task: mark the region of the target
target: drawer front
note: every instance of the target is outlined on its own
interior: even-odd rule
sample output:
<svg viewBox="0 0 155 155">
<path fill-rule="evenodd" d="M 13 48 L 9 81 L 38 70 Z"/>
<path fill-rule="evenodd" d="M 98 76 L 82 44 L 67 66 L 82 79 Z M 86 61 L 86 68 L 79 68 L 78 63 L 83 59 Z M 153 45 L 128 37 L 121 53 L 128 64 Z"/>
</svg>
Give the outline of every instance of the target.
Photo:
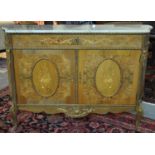
<svg viewBox="0 0 155 155">
<path fill-rule="evenodd" d="M 14 57 L 15 75 L 16 86 L 17 98 L 17 104 L 43 104 L 41 105 L 50 104 L 71 104 L 75 103 L 74 80 L 74 51 L 70 50 L 67 53 L 63 50 L 50 50 L 46 51 L 24 50 L 14 50 L 13 53 Z"/>
<path fill-rule="evenodd" d="M 142 47 L 144 35 L 118 35 L 110 34 L 112 35 L 90 34 L 86 35 L 80 34 L 82 35 L 76 35 L 56 34 L 58 35 L 50 34 L 28 34 L 30 35 L 24 34 L 14 34 L 12 37 L 13 48 L 16 49 L 141 49 Z"/>
<path fill-rule="evenodd" d="M 133 50 L 135 51 L 127 50 L 125 52 L 122 50 L 115 51 L 113 50 L 100 50 L 100 52 L 97 50 L 92 50 L 91 52 L 87 50 L 80 50 L 79 53 L 79 90 L 78 88 L 79 96 L 79 103 L 84 104 L 93 104 L 91 105 L 99 104 L 103 105 L 106 104 L 110 105 L 111 104 L 131 105 L 135 105 L 137 101 L 136 97 L 138 89 L 139 81 L 140 67 L 139 58 L 140 60 L 141 51 L 139 50 Z"/>
</svg>

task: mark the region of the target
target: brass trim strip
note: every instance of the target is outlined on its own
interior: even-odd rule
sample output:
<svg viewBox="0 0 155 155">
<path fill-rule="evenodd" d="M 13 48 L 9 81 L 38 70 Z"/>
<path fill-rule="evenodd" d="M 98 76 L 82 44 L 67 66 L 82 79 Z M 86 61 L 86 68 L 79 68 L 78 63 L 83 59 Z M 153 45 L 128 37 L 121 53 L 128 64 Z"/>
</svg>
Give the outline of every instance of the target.
<svg viewBox="0 0 155 155">
<path fill-rule="evenodd" d="M 75 56 L 75 70 L 74 74 L 75 78 L 74 76 L 75 82 L 75 104 L 78 104 L 78 63 L 79 59 L 78 61 L 78 55 L 79 51 L 78 50 L 74 50 Z"/>
<path fill-rule="evenodd" d="M 93 108 L 98 107 L 104 107 L 102 108 L 106 107 L 110 107 L 113 108 L 117 107 L 121 108 L 122 107 L 136 107 L 135 103 L 134 105 L 124 105 L 120 104 L 122 105 L 115 104 L 117 105 L 111 104 L 93 104 L 95 105 L 91 104 L 65 104 L 61 103 L 59 104 L 19 104 L 16 106 L 21 107 L 36 106 L 36 107 L 41 106 L 51 106 L 55 107 L 53 106 L 59 107 L 63 107 L 61 106 L 66 107 L 74 107 L 72 106 L 79 107 L 89 107 L 87 106 L 91 107 L 95 107 Z"/>
<path fill-rule="evenodd" d="M 14 58 L 13 53 L 10 49 L 10 73 L 11 77 L 12 91 L 12 99 L 14 106 L 15 109 L 13 110 L 17 111 L 17 97 L 16 84 L 15 73 L 14 62 Z"/>
<path fill-rule="evenodd" d="M 64 47 L 56 46 L 58 47 L 53 48 L 55 47 L 51 48 L 11 48 L 14 50 L 28 50 L 26 51 L 33 50 L 37 50 L 35 51 L 40 50 L 67 50 L 65 49 L 70 50 L 142 50 L 142 48 L 108 48 L 94 47 L 96 48 L 90 47 L 84 47 L 86 48 L 82 47 L 73 47 L 75 48 L 71 47 Z"/>
</svg>

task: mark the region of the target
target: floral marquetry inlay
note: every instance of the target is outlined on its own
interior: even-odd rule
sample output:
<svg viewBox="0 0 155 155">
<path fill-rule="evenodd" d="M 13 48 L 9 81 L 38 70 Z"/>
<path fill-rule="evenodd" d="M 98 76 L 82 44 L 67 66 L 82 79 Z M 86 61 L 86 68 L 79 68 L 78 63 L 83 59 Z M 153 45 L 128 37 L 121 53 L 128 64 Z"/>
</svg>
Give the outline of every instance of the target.
<svg viewBox="0 0 155 155">
<path fill-rule="evenodd" d="M 113 34 L 109 35 L 104 34 L 102 35 L 93 34 L 93 38 L 92 35 L 86 35 L 82 34 L 78 35 L 69 35 L 65 34 L 61 35 L 36 35 L 29 35 L 26 34 L 22 35 L 15 35 L 13 39 L 15 49 L 24 49 L 28 48 L 31 49 L 35 48 L 44 49 L 45 47 L 47 48 L 64 49 L 74 49 L 72 48 L 78 46 L 78 48 L 84 48 L 91 49 L 89 48 L 102 49 L 140 49 L 142 46 L 142 35 L 120 35 L 122 34 L 117 35 Z M 33 41 L 33 45 L 32 43 Z"/>
<path fill-rule="evenodd" d="M 64 50 L 29 50 L 17 50 L 19 51 L 15 51 L 14 58 L 16 62 L 15 66 L 17 85 L 17 89 L 18 93 L 17 97 L 18 99 L 18 103 L 25 103 L 23 104 L 32 103 L 30 104 L 49 103 L 50 101 L 50 104 L 58 102 L 64 102 L 71 103 L 72 99 L 74 96 L 73 76 L 74 76 L 73 66 L 74 60 L 73 61 L 74 56 L 74 52 L 72 50 L 65 52 L 64 51 Z"/>
<path fill-rule="evenodd" d="M 79 63 L 80 61 L 79 70 L 79 99 L 81 103 L 102 104 L 124 104 L 126 103 L 131 104 L 135 103 L 136 99 L 137 84 L 138 80 L 139 72 L 138 73 L 139 65 L 140 51 L 136 50 L 132 51 L 133 50 L 93 50 L 90 52 L 86 50 L 81 50 L 79 53 Z"/>
<path fill-rule="evenodd" d="M 118 91 L 121 85 L 121 71 L 119 65 L 114 61 L 110 59 L 106 59 L 108 60 L 103 61 L 99 66 L 96 73 L 96 86 L 98 90 L 101 94 L 102 95 L 106 97 L 110 97 L 115 95 Z"/>
<path fill-rule="evenodd" d="M 51 62 L 49 60 L 43 59 L 41 60 L 39 60 L 35 65 L 33 69 L 32 75 L 32 79 L 34 87 L 34 88 L 38 94 L 44 97 L 47 97 L 52 96 L 55 92 L 58 86 L 59 77 L 58 76 L 58 72 L 55 65 Z"/>
</svg>

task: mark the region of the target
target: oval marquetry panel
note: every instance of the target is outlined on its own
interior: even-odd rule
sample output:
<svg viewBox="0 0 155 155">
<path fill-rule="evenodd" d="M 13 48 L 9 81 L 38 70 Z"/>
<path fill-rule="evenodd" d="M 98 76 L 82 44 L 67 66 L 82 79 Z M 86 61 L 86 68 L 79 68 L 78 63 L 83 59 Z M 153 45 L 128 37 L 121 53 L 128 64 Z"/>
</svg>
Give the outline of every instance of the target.
<svg viewBox="0 0 155 155">
<path fill-rule="evenodd" d="M 110 59 L 106 59 L 108 60 L 103 61 L 99 66 L 96 73 L 96 86 L 98 90 L 103 96 L 107 97 L 111 97 L 115 95 L 118 91 L 120 87 L 121 83 L 121 71 L 119 65 L 114 61 Z"/>
<path fill-rule="evenodd" d="M 53 63 L 48 60 L 44 59 L 43 59 L 39 61 L 38 61 L 34 67 L 32 74 L 32 78 L 34 87 L 37 92 L 40 96 L 47 97 L 52 96 L 55 92 L 58 86 L 59 79 L 58 74 L 57 68 L 56 67 Z"/>
</svg>

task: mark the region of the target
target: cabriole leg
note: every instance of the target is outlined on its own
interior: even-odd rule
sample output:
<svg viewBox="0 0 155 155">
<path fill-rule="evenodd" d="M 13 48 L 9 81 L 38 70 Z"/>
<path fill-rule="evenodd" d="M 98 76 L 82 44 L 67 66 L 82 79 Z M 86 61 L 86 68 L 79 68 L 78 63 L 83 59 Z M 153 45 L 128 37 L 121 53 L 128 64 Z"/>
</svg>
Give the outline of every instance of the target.
<svg viewBox="0 0 155 155">
<path fill-rule="evenodd" d="M 13 124 L 14 128 L 16 128 L 18 124 L 17 117 L 17 110 L 13 105 L 10 110 L 12 116 Z"/>
<path fill-rule="evenodd" d="M 137 111 L 136 116 L 136 131 L 138 131 L 138 127 L 140 126 L 140 122 L 143 116 L 143 110 L 141 106 L 140 105 L 136 107 L 136 113 Z"/>
</svg>

